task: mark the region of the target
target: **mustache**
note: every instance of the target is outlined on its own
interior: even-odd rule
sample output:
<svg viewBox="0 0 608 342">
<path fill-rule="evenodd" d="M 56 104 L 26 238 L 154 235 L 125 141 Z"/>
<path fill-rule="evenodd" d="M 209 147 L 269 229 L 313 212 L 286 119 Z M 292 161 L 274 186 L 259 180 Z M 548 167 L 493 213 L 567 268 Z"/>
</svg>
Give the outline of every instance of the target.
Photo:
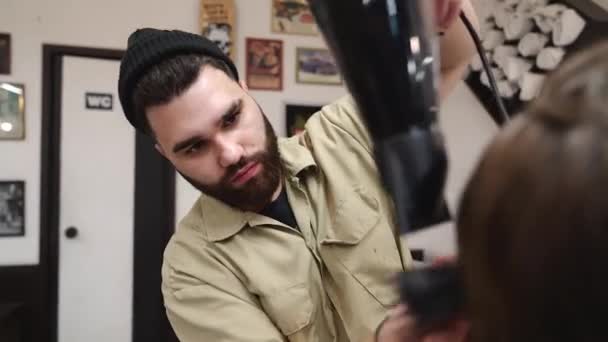
<svg viewBox="0 0 608 342">
<path fill-rule="evenodd" d="M 236 163 L 228 167 L 225 174 L 222 178 L 221 182 L 224 184 L 229 184 L 231 179 L 246 165 L 252 162 L 258 163 L 262 163 L 266 158 L 266 152 L 258 152 L 248 157 L 243 157 Z"/>
</svg>

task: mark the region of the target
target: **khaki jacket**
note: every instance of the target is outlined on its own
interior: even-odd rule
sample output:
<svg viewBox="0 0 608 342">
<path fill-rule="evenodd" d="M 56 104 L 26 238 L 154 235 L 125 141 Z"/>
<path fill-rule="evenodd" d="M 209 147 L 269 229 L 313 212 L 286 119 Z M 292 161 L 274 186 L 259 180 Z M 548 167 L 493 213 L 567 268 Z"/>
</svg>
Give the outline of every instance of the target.
<svg viewBox="0 0 608 342">
<path fill-rule="evenodd" d="M 256 213 L 239 211 L 203 194 L 180 224 L 165 251 L 162 273 L 162 290 L 169 319 L 180 340 L 184 342 L 215 341 L 254 341 L 331 342 L 361 341 L 368 338 L 391 306 L 399 302 L 393 276 L 411 265 L 410 252 L 395 237 L 391 203 L 381 186 L 372 155 L 370 139 L 351 98 L 345 97 L 325 107 L 308 121 L 303 134 L 287 139 L 279 138 L 279 148 L 286 170 L 285 188 L 300 231 Z"/>
</svg>

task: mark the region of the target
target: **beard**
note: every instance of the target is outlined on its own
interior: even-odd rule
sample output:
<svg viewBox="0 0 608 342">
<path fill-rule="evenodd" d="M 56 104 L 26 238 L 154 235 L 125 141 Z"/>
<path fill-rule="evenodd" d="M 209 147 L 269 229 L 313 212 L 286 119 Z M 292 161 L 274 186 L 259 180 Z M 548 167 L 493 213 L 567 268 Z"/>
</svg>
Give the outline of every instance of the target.
<svg viewBox="0 0 608 342">
<path fill-rule="evenodd" d="M 218 184 L 210 185 L 205 185 L 187 176 L 178 170 L 176 171 L 193 186 L 204 194 L 215 198 L 233 207 L 246 211 L 257 211 L 261 210 L 272 201 L 272 196 L 279 186 L 283 172 L 277 141 L 277 137 L 272 126 L 264 114 L 262 114 L 264 119 L 266 140 L 266 145 L 264 150 L 248 157 L 244 157 L 235 164 L 228 167 L 225 174 Z M 239 187 L 235 187 L 231 184 L 231 180 L 241 168 L 251 162 L 258 163 L 263 167 L 258 174 L 243 185 Z"/>
</svg>

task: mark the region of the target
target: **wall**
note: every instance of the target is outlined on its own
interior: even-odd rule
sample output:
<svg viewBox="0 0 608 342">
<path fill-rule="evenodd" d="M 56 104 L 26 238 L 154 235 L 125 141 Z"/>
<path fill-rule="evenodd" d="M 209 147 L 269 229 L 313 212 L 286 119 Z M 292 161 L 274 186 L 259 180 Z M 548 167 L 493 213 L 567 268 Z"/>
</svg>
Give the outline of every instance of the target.
<svg viewBox="0 0 608 342">
<path fill-rule="evenodd" d="M 0 0 L 0 32 L 9 32 L 12 36 L 12 75 L 0 75 L 0 80 L 26 84 L 26 139 L 22 141 L 0 141 L 0 179 L 22 179 L 26 181 L 26 237 L 0 239 L 0 266 L 37 264 L 39 259 L 39 230 L 40 156 L 42 43 L 124 49 L 128 35 L 136 28 L 146 26 L 180 29 L 197 32 L 199 0 L 183 0 L 170 4 L 160 0 L 107 0 L 103 1 L 87 0 Z M 321 37 L 298 36 L 274 34 L 270 32 L 270 0 L 237 0 L 237 66 L 244 75 L 244 42 L 246 37 L 258 37 L 284 40 L 284 92 L 252 91 L 253 95 L 264 109 L 280 135 L 284 133 L 283 105 L 289 102 L 305 104 L 324 104 L 340 96 L 344 91 L 341 87 L 301 85 L 294 82 L 295 46 L 323 47 Z M 492 131 L 492 125 L 481 108 L 465 87 L 461 87 L 451 98 L 443 116 L 443 120 L 453 160 L 447 196 L 452 204 L 478 151 Z M 180 179 L 177 186 L 177 217 L 182 216 L 191 205 L 197 193 Z"/>
<path fill-rule="evenodd" d="M 456 214 L 461 193 L 480 155 L 497 130 L 496 125 L 468 87 L 462 82 L 444 102 L 440 118 L 440 125 L 444 133 L 447 145 L 449 160 L 449 169 L 445 192 L 448 205 L 452 214 Z M 456 249 L 454 226 L 451 221 L 407 236 L 407 240 L 409 248 L 422 248 L 432 255 L 455 255 Z"/>
</svg>

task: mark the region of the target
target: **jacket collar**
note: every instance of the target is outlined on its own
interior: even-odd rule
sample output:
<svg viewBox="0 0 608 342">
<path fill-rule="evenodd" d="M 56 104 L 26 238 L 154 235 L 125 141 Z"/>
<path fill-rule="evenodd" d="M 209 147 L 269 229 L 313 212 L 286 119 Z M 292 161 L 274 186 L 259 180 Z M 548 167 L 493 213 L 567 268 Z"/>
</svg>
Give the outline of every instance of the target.
<svg viewBox="0 0 608 342">
<path fill-rule="evenodd" d="M 201 217 L 203 227 L 203 231 L 207 231 L 207 236 L 210 240 L 215 242 L 227 239 L 238 233 L 247 226 L 253 227 L 266 224 L 281 224 L 276 221 L 254 212 L 244 211 L 230 206 L 214 198 L 203 194 L 200 201 Z M 279 138 L 278 144 L 282 162 L 285 169 L 286 177 L 289 179 L 302 176 L 303 171 L 310 168 L 316 169 L 316 164 L 310 151 L 305 145 L 305 136 L 297 136 L 289 138 Z"/>
</svg>

